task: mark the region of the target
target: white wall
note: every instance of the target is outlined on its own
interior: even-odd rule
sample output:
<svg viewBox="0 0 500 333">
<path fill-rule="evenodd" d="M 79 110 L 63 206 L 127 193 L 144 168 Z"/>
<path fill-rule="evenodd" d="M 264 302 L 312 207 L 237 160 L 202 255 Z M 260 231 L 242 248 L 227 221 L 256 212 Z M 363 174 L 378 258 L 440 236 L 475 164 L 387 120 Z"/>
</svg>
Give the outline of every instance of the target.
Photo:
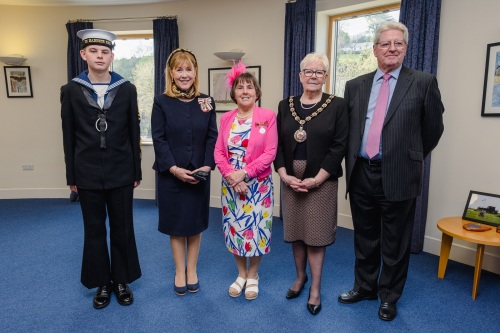
<svg viewBox="0 0 500 333">
<path fill-rule="evenodd" d="M 500 42 L 500 22 L 497 17 L 500 10 L 500 2 L 496 0 L 470 1 L 442 0 L 442 8 L 438 68 L 437 76 L 446 110 L 444 115 L 445 131 L 440 143 L 434 152 L 432 158 L 428 220 L 424 250 L 428 252 L 439 253 L 441 234 L 435 225 L 438 219 L 447 216 L 462 216 L 469 190 L 500 194 L 500 180 L 498 168 L 500 157 L 498 153 L 498 144 L 500 140 L 500 118 L 480 117 L 482 98 L 487 44 Z M 475 245 L 455 239 L 450 258 L 474 265 Z M 500 249 L 486 246 L 483 268 L 500 274 Z"/>
<path fill-rule="evenodd" d="M 47 197 L 68 197 L 68 190 L 65 184 L 59 109 L 59 87 L 66 82 L 66 34 L 65 23 L 70 19 L 86 18 L 90 19 L 178 15 L 180 46 L 192 49 L 199 59 L 202 90 L 207 91 L 207 69 L 213 67 L 224 67 L 228 65 L 214 56 L 214 52 L 238 48 L 247 52 L 243 60 L 249 65 L 262 65 L 263 106 L 275 110 L 282 97 L 283 85 L 283 47 L 285 0 L 193 0 L 151 5 L 107 7 L 34 7 L 0 6 L 0 56 L 18 52 L 29 58 L 26 64 L 31 66 L 34 97 L 14 99 L 5 97 L 5 80 L 0 80 L 0 198 Z M 438 79 L 445 107 L 445 131 L 441 142 L 433 153 L 428 219 L 424 250 L 439 255 L 441 236 L 435 224 L 440 217 L 461 215 L 470 189 L 500 194 L 500 181 L 496 167 L 500 161 L 497 146 L 500 141 L 500 118 L 481 118 L 480 114 L 486 52 L 486 44 L 500 41 L 500 25 L 496 13 L 500 12 L 500 2 L 496 0 L 470 1 L 442 0 Z M 324 52 L 327 36 L 324 31 L 327 13 L 361 9 L 364 0 L 318 0 L 317 50 Z M 135 197 L 152 198 L 154 194 L 153 153 L 151 145 L 143 148 L 143 181 Z M 474 265 L 475 246 L 455 239 L 451 254 L 451 259 Z M 119 31 L 151 29 L 151 20 L 114 23 L 96 23 L 94 27 Z M 341 178 L 339 189 L 339 226 L 352 226 L 348 201 L 342 198 L 346 186 Z M 483 268 L 500 274 L 500 249 L 486 247 Z M 219 206 L 219 177 L 216 172 L 212 187 L 212 206 Z M 35 171 L 21 171 L 22 163 L 34 163 Z M 390 3 L 395 1 L 369 1 L 370 6 Z"/>
<path fill-rule="evenodd" d="M 90 7 L 44 7 L 0 6 L 0 56 L 18 52 L 30 59 L 25 64 L 31 67 L 34 97 L 22 99 L 7 98 L 5 94 L 0 94 L 0 106 L 2 117 L 0 135 L 0 166 L 3 171 L 0 175 L 0 198 L 51 197 L 67 197 L 69 193 L 65 182 L 59 99 L 59 89 L 66 81 L 66 57 L 67 35 L 65 24 L 68 20 L 109 18 L 152 17 L 167 15 L 178 15 L 180 46 L 193 50 L 199 62 L 200 88 L 206 93 L 208 89 L 208 68 L 225 67 L 232 65 L 213 56 L 213 52 L 241 49 L 246 53 L 242 60 L 248 65 L 260 65 L 263 93 L 261 106 L 275 110 L 282 97 L 284 16 L 285 12 L 285 0 L 255 0 L 250 7 L 245 0 L 222 0 L 212 1 L 194 0 L 188 1 L 136 6 Z M 154 198 L 154 174 L 151 168 L 154 158 L 153 146 L 143 146 L 143 181 L 134 194 L 138 198 Z M 93 27 L 115 31 L 142 30 L 152 29 L 152 19 L 112 22 L 95 22 Z M 211 205 L 220 206 L 220 173 L 214 172 Z M 22 163 L 34 164 L 34 171 L 21 171 Z M 5 81 L 0 79 L 0 91 L 5 92 Z"/>
</svg>

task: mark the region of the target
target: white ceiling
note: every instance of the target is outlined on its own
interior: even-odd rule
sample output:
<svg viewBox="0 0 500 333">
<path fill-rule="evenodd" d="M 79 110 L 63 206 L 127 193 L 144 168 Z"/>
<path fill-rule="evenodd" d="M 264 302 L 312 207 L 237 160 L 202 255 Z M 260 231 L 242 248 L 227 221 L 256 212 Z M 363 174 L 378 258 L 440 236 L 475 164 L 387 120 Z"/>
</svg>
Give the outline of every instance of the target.
<svg viewBox="0 0 500 333">
<path fill-rule="evenodd" d="M 157 3 L 177 1 L 186 1 L 184 0 L 0 0 L 0 5 L 6 5 L 29 6 L 97 6 L 120 5 L 129 5 L 140 4 Z"/>
</svg>

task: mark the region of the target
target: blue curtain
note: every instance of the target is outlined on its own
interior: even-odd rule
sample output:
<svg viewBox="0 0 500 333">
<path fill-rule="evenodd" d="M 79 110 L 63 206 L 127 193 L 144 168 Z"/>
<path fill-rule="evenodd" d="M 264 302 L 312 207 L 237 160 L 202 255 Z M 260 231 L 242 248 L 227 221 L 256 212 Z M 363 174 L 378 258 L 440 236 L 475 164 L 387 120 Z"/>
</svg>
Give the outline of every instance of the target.
<svg viewBox="0 0 500 333">
<path fill-rule="evenodd" d="M 403 64 L 408 67 L 418 70 L 436 75 L 437 71 L 440 20 L 441 0 L 402 0 L 400 10 L 400 22 L 406 25 L 409 31 L 409 43 L 407 53 Z M 422 191 L 421 195 L 417 198 L 416 209 L 413 231 L 411 249 L 412 253 L 418 253 L 422 251 L 424 240 L 427 216 L 429 185 L 431 157 L 430 154 L 424 161 L 424 171 Z"/>
<path fill-rule="evenodd" d="M 68 34 L 67 59 L 67 76 L 68 82 L 75 77 L 83 71 L 87 69 L 87 65 L 85 61 L 80 57 L 81 39 L 75 34 L 80 30 L 93 28 L 93 22 L 88 22 L 79 21 L 75 22 L 67 22 L 66 27 Z"/>
<path fill-rule="evenodd" d="M 177 17 L 160 17 L 153 20 L 154 55 L 154 64 L 155 68 L 154 83 L 154 92 L 156 96 L 164 92 L 165 88 L 165 70 L 167 58 L 172 51 L 179 47 L 179 37 L 177 21 Z"/>
<path fill-rule="evenodd" d="M 160 17 L 153 20 L 154 55 L 154 66 L 155 70 L 154 81 L 154 95 L 161 95 L 165 90 L 166 85 L 165 82 L 165 74 L 166 62 L 171 52 L 179 47 L 179 37 L 177 21 L 177 17 Z M 157 171 L 155 174 L 155 201 L 158 205 L 157 198 Z"/>
<path fill-rule="evenodd" d="M 313 52 L 315 44 L 315 30 L 316 4 L 316 0 L 298 0 L 295 2 L 289 1 L 286 5 L 284 47 L 284 79 L 283 98 L 293 95 L 297 95 L 302 93 L 302 87 L 299 80 L 300 62 L 307 54 Z"/>
</svg>

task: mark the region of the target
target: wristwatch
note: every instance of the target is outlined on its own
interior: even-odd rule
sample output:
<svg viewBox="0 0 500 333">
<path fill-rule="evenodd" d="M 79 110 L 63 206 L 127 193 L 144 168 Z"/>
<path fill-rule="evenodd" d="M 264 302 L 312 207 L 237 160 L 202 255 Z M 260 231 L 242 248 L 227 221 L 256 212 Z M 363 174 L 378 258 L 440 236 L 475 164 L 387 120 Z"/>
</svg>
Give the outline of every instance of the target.
<svg viewBox="0 0 500 333">
<path fill-rule="evenodd" d="M 241 169 L 243 170 L 245 174 L 244 181 L 247 182 L 249 181 L 249 177 L 247 172 L 245 171 L 247 170 Z"/>
</svg>

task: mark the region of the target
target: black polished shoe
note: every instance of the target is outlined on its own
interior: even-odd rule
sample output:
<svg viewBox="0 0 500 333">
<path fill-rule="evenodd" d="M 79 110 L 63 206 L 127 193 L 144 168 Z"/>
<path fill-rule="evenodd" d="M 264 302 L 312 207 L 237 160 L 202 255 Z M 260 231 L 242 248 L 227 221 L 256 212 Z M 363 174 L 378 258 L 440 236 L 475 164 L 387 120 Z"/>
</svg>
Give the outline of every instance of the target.
<svg viewBox="0 0 500 333">
<path fill-rule="evenodd" d="M 358 291 L 350 290 L 350 291 L 343 293 L 341 293 L 338 297 L 338 301 L 343 303 L 350 304 L 365 300 L 377 300 L 379 296 L 375 293 L 370 293 L 362 291 Z"/>
<path fill-rule="evenodd" d="M 306 275 L 304 282 L 302 286 L 303 287 L 298 290 L 300 291 L 295 291 L 289 288 L 286 294 L 286 298 L 289 299 L 293 299 L 299 297 L 301 293 L 305 286 L 305 285 L 308 281 L 308 276 Z"/>
<path fill-rule="evenodd" d="M 381 320 L 387 321 L 391 321 L 396 317 L 397 313 L 397 311 L 396 304 L 389 303 L 385 302 L 382 302 L 379 308 L 378 315 Z"/>
<path fill-rule="evenodd" d="M 123 284 L 119 283 L 113 286 L 113 289 L 117 297 L 117 300 L 120 305 L 126 306 L 132 304 L 134 300 L 133 294 L 131 290 L 127 284 Z"/>
<path fill-rule="evenodd" d="M 110 302 L 111 286 L 107 285 L 108 286 L 99 287 L 96 292 L 93 299 L 93 305 L 95 309 L 101 309 L 107 306 Z"/>
<path fill-rule="evenodd" d="M 307 305 L 307 310 L 313 315 L 317 315 L 321 310 L 321 303 L 317 305 L 312 304 L 308 302 Z M 310 296 L 310 288 L 309 290 L 309 298 Z"/>
</svg>

